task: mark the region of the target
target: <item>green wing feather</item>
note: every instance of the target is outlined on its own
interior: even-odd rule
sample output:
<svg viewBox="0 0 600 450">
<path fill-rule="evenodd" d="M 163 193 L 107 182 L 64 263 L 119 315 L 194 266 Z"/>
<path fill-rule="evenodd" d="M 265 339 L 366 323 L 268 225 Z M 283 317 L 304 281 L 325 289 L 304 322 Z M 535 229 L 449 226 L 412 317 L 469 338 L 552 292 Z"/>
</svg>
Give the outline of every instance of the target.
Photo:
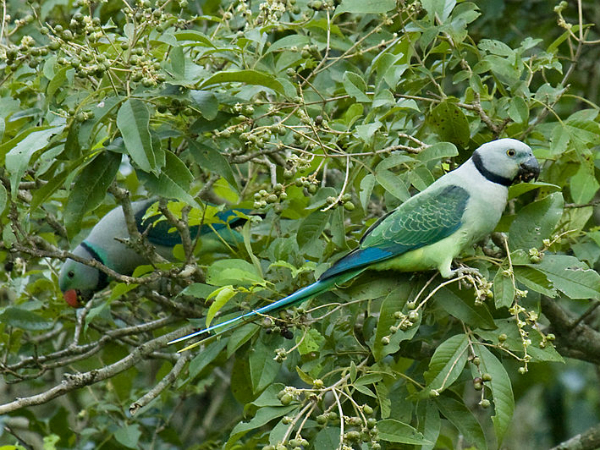
<svg viewBox="0 0 600 450">
<path fill-rule="evenodd" d="M 339 260 L 322 275 L 323 279 L 383 261 L 439 241 L 453 234 L 462 224 L 462 219 L 469 197 L 468 192 L 460 186 L 452 185 L 415 197 L 415 201 L 408 201 L 373 225 L 363 237 L 358 248 Z"/>
</svg>

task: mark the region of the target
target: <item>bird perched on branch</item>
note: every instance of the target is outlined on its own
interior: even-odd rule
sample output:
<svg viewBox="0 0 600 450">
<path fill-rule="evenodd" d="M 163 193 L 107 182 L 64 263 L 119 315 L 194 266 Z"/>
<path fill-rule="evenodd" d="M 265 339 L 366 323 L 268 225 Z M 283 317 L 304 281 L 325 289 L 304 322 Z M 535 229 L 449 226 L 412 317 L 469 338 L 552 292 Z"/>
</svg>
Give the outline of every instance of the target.
<svg viewBox="0 0 600 450">
<path fill-rule="evenodd" d="M 517 180 L 528 181 L 539 175 L 540 167 L 529 146 L 515 139 L 501 139 L 484 144 L 475 151 L 471 158 L 456 169 L 444 175 L 424 190 L 411 198 L 372 225 L 363 236 L 358 247 L 337 261 L 315 282 L 276 302 L 172 341 L 179 342 L 212 331 L 220 333 L 262 315 L 268 314 L 299 303 L 346 282 L 366 270 L 394 270 L 405 272 L 437 269 L 443 278 L 451 278 L 465 269 L 451 269 L 452 260 L 464 250 L 492 232 L 498 223 L 507 204 L 508 187 Z M 195 347 L 197 343 L 182 350 Z"/>
<path fill-rule="evenodd" d="M 140 254 L 125 243 L 130 238 L 123 209 L 119 206 L 108 213 L 95 225 L 85 240 L 74 249 L 73 254 L 87 260 L 95 260 L 122 275 L 130 275 L 140 265 L 150 264 L 148 258 Z M 104 271 L 67 258 L 59 273 L 59 286 L 67 303 L 73 307 L 78 307 L 109 284 L 109 277 Z M 176 245 L 181 243 L 181 237 L 172 224 L 159 214 L 146 217 L 149 208 L 159 201 L 155 198 L 131 203 L 137 229 L 152 244 L 159 255 L 168 260 L 173 260 L 173 250 Z M 190 233 L 193 239 L 199 234 L 202 240 L 203 248 L 236 244 L 242 240 L 240 235 L 230 228 L 240 225 L 247 220 L 242 216 L 250 211 L 243 209 L 218 212 L 214 216 L 221 222 L 208 225 L 190 227 Z M 243 214 L 238 216 L 237 211 Z"/>
</svg>

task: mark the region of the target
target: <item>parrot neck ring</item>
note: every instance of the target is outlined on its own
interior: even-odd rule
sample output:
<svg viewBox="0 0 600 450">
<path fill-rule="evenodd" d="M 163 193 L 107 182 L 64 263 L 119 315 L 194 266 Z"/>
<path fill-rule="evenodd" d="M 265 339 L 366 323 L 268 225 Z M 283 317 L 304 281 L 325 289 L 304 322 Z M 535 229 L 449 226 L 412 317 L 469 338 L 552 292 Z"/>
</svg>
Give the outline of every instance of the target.
<svg viewBox="0 0 600 450">
<path fill-rule="evenodd" d="M 90 254 L 91 258 L 97 261 L 102 264 L 104 264 L 104 262 L 100 256 L 92 246 L 85 241 L 83 241 L 80 245 Z M 109 284 L 108 276 L 103 270 L 98 270 L 98 282 L 97 286 L 101 288 Z"/>
<path fill-rule="evenodd" d="M 494 173 L 488 170 L 484 165 L 480 155 L 476 150 L 472 156 L 473 163 L 478 171 L 483 176 L 488 180 L 494 183 L 502 185 L 508 187 L 512 184 L 513 180 Z"/>
</svg>

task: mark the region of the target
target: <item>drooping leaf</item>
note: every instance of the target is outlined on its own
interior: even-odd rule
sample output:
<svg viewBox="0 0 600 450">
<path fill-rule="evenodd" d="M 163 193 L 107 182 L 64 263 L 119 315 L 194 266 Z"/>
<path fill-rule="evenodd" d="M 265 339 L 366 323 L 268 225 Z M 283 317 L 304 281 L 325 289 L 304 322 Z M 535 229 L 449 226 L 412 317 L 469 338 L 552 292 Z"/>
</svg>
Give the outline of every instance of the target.
<svg viewBox="0 0 600 450">
<path fill-rule="evenodd" d="M 14 306 L 10 306 L 0 312 L 0 320 L 3 324 L 17 328 L 32 331 L 40 331 L 52 329 L 54 322 L 43 317 L 34 312 Z"/>
<path fill-rule="evenodd" d="M 125 447 L 134 449 L 138 447 L 138 443 L 142 433 L 138 424 L 131 424 L 120 428 L 116 431 L 114 435 L 116 440 Z"/>
<path fill-rule="evenodd" d="M 498 441 L 500 444 L 508 428 L 513 416 L 515 404 L 511 381 L 507 372 L 500 361 L 483 345 L 476 344 L 475 349 L 480 359 L 480 368 L 482 372 L 490 374 L 492 378 L 490 382 L 486 382 L 486 386 L 490 388 L 493 396 L 494 414 L 492 420 Z"/>
<path fill-rule="evenodd" d="M 410 290 L 408 283 L 403 283 L 388 294 L 382 303 L 376 331 L 374 339 L 371 345 L 374 357 L 376 361 L 383 359 L 386 355 L 397 353 L 401 342 L 411 339 L 418 331 L 421 319 L 421 314 L 418 320 L 414 322 L 412 326 L 406 330 L 399 330 L 394 333 L 390 333 L 390 327 L 398 325 L 399 319 L 395 318 L 394 313 L 400 309 L 408 297 Z"/>
<path fill-rule="evenodd" d="M 304 219 L 300 225 L 296 239 L 301 250 L 311 244 L 320 237 L 328 222 L 330 217 L 330 211 L 322 212 L 324 211 L 314 211 Z"/>
<path fill-rule="evenodd" d="M 117 125 L 122 135 L 124 143 L 128 153 L 140 169 L 147 172 L 154 172 L 156 175 L 164 165 L 164 153 L 154 148 L 149 126 L 150 122 L 150 112 L 143 101 L 136 99 L 128 99 L 120 107 L 117 114 Z"/>
<path fill-rule="evenodd" d="M 600 274 L 573 256 L 565 255 L 545 255 L 541 263 L 528 266 L 542 272 L 552 284 L 554 288 L 559 290 L 572 299 L 600 299 Z"/>
<path fill-rule="evenodd" d="M 64 215 L 64 221 L 69 235 L 74 235 L 79 229 L 83 216 L 88 212 L 93 210 L 99 206 L 105 198 L 108 188 L 113 181 L 118 171 L 122 156 L 119 154 L 108 151 L 104 151 L 97 155 L 81 172 L 76 179 L 74 184 L 70 192 Z"/>
<path fill-rule="evenodd" d="M 344 13 L 367 14 L 382 14 L 396 7 L 394 0 L 343 0 L 335 10 L 334 17 Z"/>
<path fill-rule="evenodd" d="M 371 101 L 365 93 L 366 89 L 366 85 L 363 77 L 351 72 L 344 72 L 343 81 L 344 87 L 347 93 L 358 101 L 361 102 L 365 102 L 369 103 Z"/>
<path fill-rule="evenodd" d="M 189 140 L 190 151 L 197 163 L 202 167 L 215 172 L 224 178 L 229 184 L 233 188 L 237 190 L 238 188 L 237 182 L 230 165 L 226 158 L 216 149 L 206 144 L 191 140 Z"/>
<path fill-rule="evenodd" d="M 427 441 L 419 431 L 409 425 L 394 419 L 385 419 L 377 422 L 377 428 L 381 439 L 388 442 L 394 442 L 415 445 L 423 445 L 432 444 L 431 442 Z"/>
<path fill-rule="evenodd" d="M 209 309 L 206 316 L 206 327 L 209 327 L 214 317 L 225 304 L 235 296 L 237 292 L 232 285 L 226 285 L 212 292 L 207 298 L 208 300 L 214 297 L 214 300 Z"/>
<path fill-rule="evenodd" d="M 485 435 L 479 423 L 464 403 L 453 398 L 442 395 L 435 400 L 438 407 L 443 416 L 451 422 L 464 437 L 465 444 L 470 444 L 479 450 L 487 450 L 487 445 Z"/>
<path fill-rule="evenodd" d="M 158 196 L 179 200 L 197 208 L 201 208 L 190 192 L 190 187 L 194 177 L 184 162 L 177 156 L 168 150 L 165 155 L 165 164 L 159 174 L 142 172 L 139 176 L 151 193 Z"/>
<path fill-rule="evenodd" d="M 438 346 L 431 359 L 429 364 L 429 368 L 424 374 L 427 383 L 424 395 L 429 395 L 428 390 L 434 390 L 440 392 L 450 387 L 458 378 L 462 372 L 467 362 L 468 356 L 469 340 L 467 336 L 462 334 L 453 336 Z"/>
<path fill-rule="evenodd" d="M 218 101 L 214 93 L 208 91 L 196 90 L 190 90 L 189 92 L 190 96 L 193 101 L 193 105 L 199 110 L 203 117 L 210 121 L 215 119 L 218 113 L 218 109 L 219 105 Z"/>
<path fill-rule="evenodd" d="M 260 275 L 258 274 L 254 265 L 244 260 L 238 259 L 225 259 L 213 263 L 207 270 L 207 282 L 216 286 L 221 286 L 247 284 L 262 284 L 264 281 Z"/>
<path fill-rule="evenodd" d="M 203 88 L 217 84 L 226 83 L 238 83 L 262 86 L 285 96 L 285 90 L 282 84 L 272 76 L 264 72 L 253 70 L 239 70 L 237 71 L 220 71 L 201 82 L 199 88 Z"/>
<path fill-rule="evenodd" d="M 46 147 L 53 136 L 62 132 L 65 125 L 53 127 L 34 127 L 26 131 L 10 141 L 0 146 L 0 164 L 5 155 L 5 167 L 10 177 L 11 191 L 11 197 L 15 199 L 18 192 L 18 185 L 23 175 L 30 164 L 31 159 L 36 152 Z"/>
<path fill-rule="evenodd" d="M 472 326 L 487 329 L 491 329 L 495 328 L 494 320 L 485 304 L 479 305 L 475 305 L 475 295 L 473 290 L 461 290 L 457 288 L 456 283 L 447 286 L 438 291 L 435 297 L 436 304 L 453 316 Z"/>
<path fill-rule="evenodd" d="M 432 110 L 429 119 L 431 124 L 441 140 L 449 142 L 461 147 L 466 147 L 470 139 L 470 133 L 469 122 L 460 108 L 454 103 L 450 101 L 443 101 Z"/>
<path fill-rule="evenodd" d="M 250 376 L 252 384 L 253 392 L 257 394 L 261 393 L 264 389 L 274 381 L 279 371 L 281 366 L 274 358 L 274 353 L 272 348 L 264 343 L 262 339 L 258 339 L 252 348 L 249 359 Z"/>
<path fill-rule="evenodd" d="M 562 195 L 559 191 L 548 196 L 543 199 L 532 203 L 522 208 L 515 219 L 512 223 L 509 230 L 509 244 L 511 248 L 516 249 L 521 248 L 527 250 L 531 248 L 538 248 L 542 246 L 543 239 L 549 238 L 556 226 L 562 216 L 564 203 Z"/>
</svg>

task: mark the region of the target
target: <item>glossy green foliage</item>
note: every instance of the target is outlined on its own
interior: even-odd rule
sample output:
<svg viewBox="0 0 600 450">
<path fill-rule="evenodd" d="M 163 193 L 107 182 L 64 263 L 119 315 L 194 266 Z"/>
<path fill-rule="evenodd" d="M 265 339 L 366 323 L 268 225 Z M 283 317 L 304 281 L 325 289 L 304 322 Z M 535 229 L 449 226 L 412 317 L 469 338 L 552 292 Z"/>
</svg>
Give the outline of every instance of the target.
<svg viewBox="0 0 600 450">
<path fill-rule="evenodd" d="M 598 9 L 592 0 L 556 6 L 546 2 L 423 0 L 268 0 L 18 1 L 7 1 L 0 46 L 0 259 L 5 268 L 0 275 L 0 448 L 142 448 L 389 449 L 480 448 L 549 448 L 599 423 L 593 372 L 586 364 L 600 362 L 595 305 L 600 299 L 600 235 L 595 208 L 600 181 L 597 151 L 600 141 L 597 37 Z M 496 233 L 456 262 L 478 268 L 483 276 L 444 280 L 434 274 L 369 273 L 275 317 L 262 317 L 181 356 L 166 342 L 189 331 L 278 299 L 314 281 L 336 259 L 357 246 L 361 235 L 379 218 L 465 160 L 480 144 L 499 137 L 519 138 L 531 145 L 543 168 L 539 181 L 511 186 L 509 205 Z M 131 245 L 153 262 L 115 280 L 80 311 L 67 308 L 56 283 L 61 263 L 98 220 L 118 204 L 153 195 L 171 199 L 167 221 L 183 235 L 169 262 L 144 245 L 144 236 L 132 236 Z M 244 225 L 231 232 L 215 215 L 230 206 L 253 212 Z M 196 225 L 213 226 L 223 237 L 196 242 L 186 231 Z M 576 4 L 583 4 L 581 25 Z"/>
</svg>

